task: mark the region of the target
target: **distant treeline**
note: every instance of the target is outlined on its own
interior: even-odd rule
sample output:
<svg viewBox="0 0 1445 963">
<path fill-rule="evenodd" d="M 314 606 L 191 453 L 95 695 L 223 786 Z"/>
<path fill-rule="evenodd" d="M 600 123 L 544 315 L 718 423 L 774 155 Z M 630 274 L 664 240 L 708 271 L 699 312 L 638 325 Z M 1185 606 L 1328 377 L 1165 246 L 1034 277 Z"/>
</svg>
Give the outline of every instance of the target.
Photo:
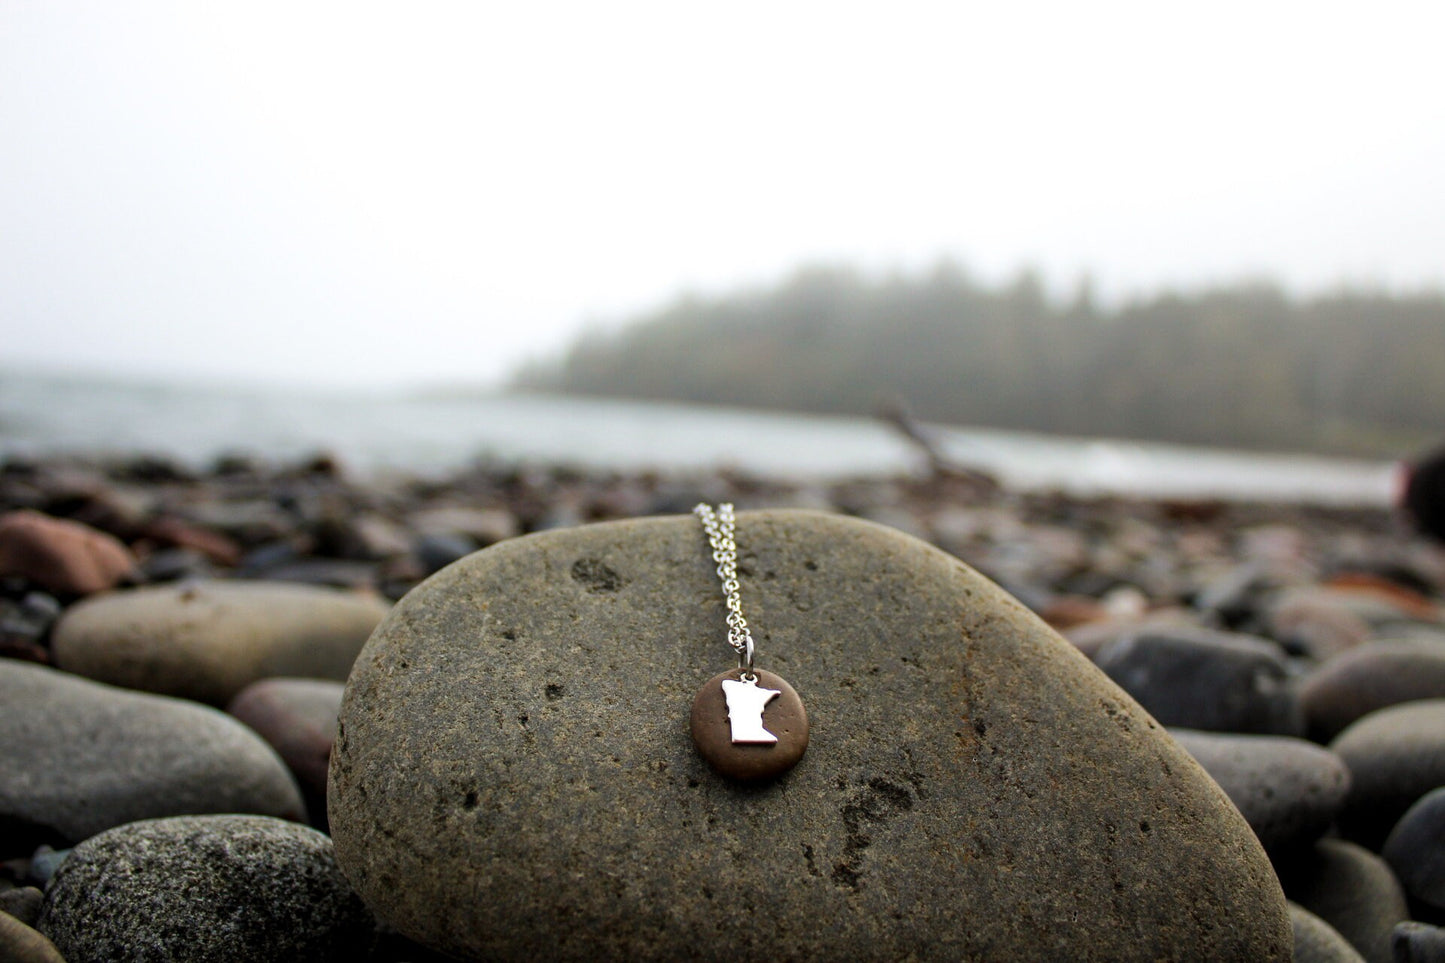
<svg viewBox="0 0 1445 963">
<path fill-rule="evenodd" d="M 684 298 L 613 333 L 590 333 L 556 361 L 533 364 L 514 377 L 515 389 L 649 399 L 664 399 L 805 411 L 869 414 L 899 399 L 920 419 L 956 424 L 1219 445 L 1385 456 L 1409 453 L 1445 435 L 1445 300 L 1439 293 L 1405 296 L 1355 290 L 1296 300 L 1270 284 L 1238 284 L 1190 294 L 1164 293 L 1108 309 L 1098 306 L 1085 283 L 1072 299 L 1050 300 L 1036 274 L 994 287 L 977 282 L 957 267 L 944 265 L 923 276 L 870 278 L 848 269 L 804 269 L 771 289 L 707 298 Z"/>
</svg>

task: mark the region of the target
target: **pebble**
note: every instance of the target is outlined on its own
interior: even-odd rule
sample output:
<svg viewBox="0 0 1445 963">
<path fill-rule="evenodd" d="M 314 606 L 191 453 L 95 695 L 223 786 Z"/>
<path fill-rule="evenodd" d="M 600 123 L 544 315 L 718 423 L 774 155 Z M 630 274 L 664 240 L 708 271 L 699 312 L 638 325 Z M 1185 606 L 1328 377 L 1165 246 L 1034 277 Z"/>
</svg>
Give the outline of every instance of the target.
<svg viewBox="0 0 1445 963">
<path fill-rule="evenodd" d="M 283 675 L 344 680 L 364 640 L 388 610 L 386 604 L 371 596 L 286 583 L 220 581 L 126 590 L 87 600 L 69 609 L 55 626 L 52 643 L 53 659 L 59 668 L 108 683 L 220 705 L 225 705 L 247 685 L 264 677 Z"/>
<path fill-rule="evenodd" d="M 1364 848 L 1343 840 L 1326 839 L 1318 841 L 1310 852 L 1299 855 L 1280 867 L 1280 880 L 1289 899 L 1327 922 L 1371 963 L 1389 963 L 1392 959 L 1392 936 L 1395 925 L 1409 917 L 1405 894 L 1389 867 L 1382 859 Z"/>
<path fill-rule="evenodd" d="M 304 818 L 303 802 L 294 781 L 277 755 L 251 730 L 223 713 L 192 703 L 113 688 L 48 668 L 10 660 L 0 662 L 0 762 L 6 775 L 0 782 L 0 817 L 12 845 L 79 841 L 118 824 L 149 817 L 208 812 L 254 812 L 296 819 Z"/>
<path fill-rule="evenodd" d="M 413 512 L 407 519 L 412 529 L 422 535 L 463 535 L 473 540 L 477 547 L 484 547 L 521 534 L 521 527 L 516 517 L 506 509 L 477 509 L 461 507 L 440 507 Z"/>
<path fill-rule="evenodd" d="M 32 886 L 18 886 L 12 889 L 0 890 L 0 913 L 7 913 L 32 927 L 38 916 L 43 894 L 39 888 Z"/>
<path fill-rule="evenodd" d="M 1227 734 L 1172 730 L 1171 735 L 1197 760 L 1237 806 L 1266 849 L 1272 852 L 1308 844 L 1325 834 L 1343 804 L 1349 787 L 1350 774 L 1340 757 L 1306 740 L 1289 737 Z"/>
<path fill-rule="evenodd" d="M 260 816 L 210 815 L 139 821 L 109 830 L 78 845 L 47 888 L 38 927 L 72 963 L 89 960 L 124 961 L 159 960 L 222 961 L 229 963 L 363 959 L 373 938 L 370 917 L 337 868 L 329 838 L 301 825 Z"/>
<path fill-rule="evenodd" d="M 1295 903 L 1290 901 L 1289 908 L 1294 938 L 1293 963 L 1363 963 L 1363 956 L 1332 927 L 1322 919 Z"/>
<path fill-rule="evenodd" d="M 1224 732 L 1303 735 L 1302 717 L 1287 681 L 1288 670 L 1282 654 L 1274 644 L 1253 637 L 1198 628 L 1148 628 L 1121 637 L 1100 648 L 1096 661 L 1099 667 L 1165 726 Z"/>
<path fill-rule="evenodd" d="M 0 912 L 0 963 L 68 963 L 50 940 L 26 923 L 8 914 Z M 81 963 L 78 956 L 72 963 Z"/>
<path fill-rule="evenodd" d="M 1382 848 L 1381 854 L 1391 866 L 1410 897 L 1427 906 L 1438 916 L 1445 912 L 1445 786 L 1428 792 L 1412 805 L 1395 825 Z"/>
<path fill-rule="evenodd" d="M 135 572 L 137 561 L 128 548 L 113 536 L 73 521 L 55 518 L 30 509 L 0 514 L 0 576 L 19 576 L 49 591 L 68 596 L 83 596 L 113 588 Z"/>
<path fill-rule="evenodd" d="M 1445 645 L 1429 642 L 1380 641 L 1367 643 L 1327 661 L 1304 679 L 1298 692 L 1311 738 L 1326 743 L 1359 718 L 1378 709 L 1411 701 L 1445 698 Z"/>
<path fill-rule="evenodd" d="M 549 959 L 679 959 L 699 956 L 699 934 L 726 934 L 728 959 L 1160 958 L 1188 949 L 1202 958 L 1285 960 L 1291 951 L 1290 919 L 1272 867 L 1248 826 L 1204 772 L 1114 685 L 1032 614 L 959 561 L 905 535 L 866 522 L 808 512 L 740 512 L 744 599 L 763 665 L 791 682 L 813 723 L 809 751 L 791 771 L 758 788 L 712 773 L 687 736 L 693 692 L 734 660 L 721 635 L 725 612 L 704 537 L 691 517 L 630 521 L 510 539 L 450 566 L 407 595 L 370 639 L 347 686 L 330 776 L 330 818 L 340 864 L 372 910 L 411 939 L 466 959 L 536 957 L 538 933 L 549 933 Z"/>
<path fill-rule="evenodd" d="M 232 701 L 227 711 L 262 736 L 279 754 L 299 783 L 306 798 L 308 810 L 320 824 L 325 819 L 325 797 L 329 756 L 336 737 L 337 717 L 343 690 L 342 683 L 325 680 L 286 678 L 271 678 L 251 684 Z"/>
<path fill-rule="evenodd" d="M 1393 933 L 1392 946 L 1394 953 L 1394 963 L 1445 963 L 1445 929 L 1419 921 L 1412 920 L 1397 924 Z"/>
<path fill-rule="evenodd" d="M 1339 821 L 1343 835 L 1376 849 L 1408 808 L 1424 794 L 1445 783 L 1445 698 L 1400 704 L 1370 713 L 1347 727 L 1329 746 L 1343 759 L 1352 773 L 1352 785 Z"/>
<path fill-rule="evenodd" d="M 429 575 L 477 550 L 477 544 L 469 535 L 449 533 L 423 534 L 417 539 L 416 554 Z"/>
<path fill-rule="evenodd" d="M 241 549 L 235 540 L 221 533 L 200 527 L 173 516 L 162 516 L 147 523 L 141 530 L 141 537 L 167 548 L 178 549 L 187 549 L 198 553 L 212 563 L 225 568 L 234 568 L 241 558 Z"/>
</svg>

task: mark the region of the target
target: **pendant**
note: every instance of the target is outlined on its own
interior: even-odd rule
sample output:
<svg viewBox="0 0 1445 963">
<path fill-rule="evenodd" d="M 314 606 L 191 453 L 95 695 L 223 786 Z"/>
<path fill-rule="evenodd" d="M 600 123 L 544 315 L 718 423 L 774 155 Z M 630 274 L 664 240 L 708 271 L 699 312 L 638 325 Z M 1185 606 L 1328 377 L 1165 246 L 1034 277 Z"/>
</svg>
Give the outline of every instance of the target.
<svg viewBox="0 0 1445 963">
<path fill-rule="evenodd" d="M 715 676 L 699 690 L 692 705 L 691 735 L 702 757 L 721 775 L 745 782 L 773 778 L 792 768 L 804 754 L 809 740 L 809 725 L 801 699 L 789 684 L 779 676 L 763 670 L 734 669 Z"/>
</svg>

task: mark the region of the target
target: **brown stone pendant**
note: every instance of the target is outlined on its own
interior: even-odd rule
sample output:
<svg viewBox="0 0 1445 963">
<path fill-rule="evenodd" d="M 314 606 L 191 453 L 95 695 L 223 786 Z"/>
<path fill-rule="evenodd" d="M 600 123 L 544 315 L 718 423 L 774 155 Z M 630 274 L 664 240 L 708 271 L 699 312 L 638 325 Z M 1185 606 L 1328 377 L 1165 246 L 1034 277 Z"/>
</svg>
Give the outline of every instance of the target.
<svg viewBox="0 0 1445 963">
<path fill-rule="evenodd" d="M 802 701 L 787 682 L 773 673 L 755 669 L 750 674 L 735 668 L 712 678 L 696 693 L 691 714 L 691 735 L 702 757 L 721 775 L 743 781 L 763 780 L 774 777 L 793 767 L 806 751 L 810 730 Z"/>
</svg>

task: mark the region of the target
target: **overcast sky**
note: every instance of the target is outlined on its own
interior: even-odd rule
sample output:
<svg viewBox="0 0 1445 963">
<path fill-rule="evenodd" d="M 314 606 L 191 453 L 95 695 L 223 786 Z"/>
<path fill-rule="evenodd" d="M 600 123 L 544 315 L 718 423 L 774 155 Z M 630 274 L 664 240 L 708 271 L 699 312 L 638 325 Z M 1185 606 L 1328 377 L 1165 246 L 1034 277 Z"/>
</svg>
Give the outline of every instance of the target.
<svg viewBox="0 0 1445 963">
<path fill-rule="evenodd" d="M 802 263 L 847 262 L 875 270 L 919 270 L 947 255 L 992 280 L 1032 264 L 1061 287 L 1086 270 L 1112 295 L 1266 274 L 1306 293 L 1346 281 L 1416 289 L 1445 282 L 1445 78 L 1439 51 L 1445 20 L 1438 3 L 1022 3 L 441 3 L 95 2 L 0 0 L 0 366 L 35 365 L 207 378 L 375 385 L 495 379 L 523 358 L 558 349 L 586 323 L 611 323 L 690 289 L 714 292 L 774 280 Z"/>
</svg>

